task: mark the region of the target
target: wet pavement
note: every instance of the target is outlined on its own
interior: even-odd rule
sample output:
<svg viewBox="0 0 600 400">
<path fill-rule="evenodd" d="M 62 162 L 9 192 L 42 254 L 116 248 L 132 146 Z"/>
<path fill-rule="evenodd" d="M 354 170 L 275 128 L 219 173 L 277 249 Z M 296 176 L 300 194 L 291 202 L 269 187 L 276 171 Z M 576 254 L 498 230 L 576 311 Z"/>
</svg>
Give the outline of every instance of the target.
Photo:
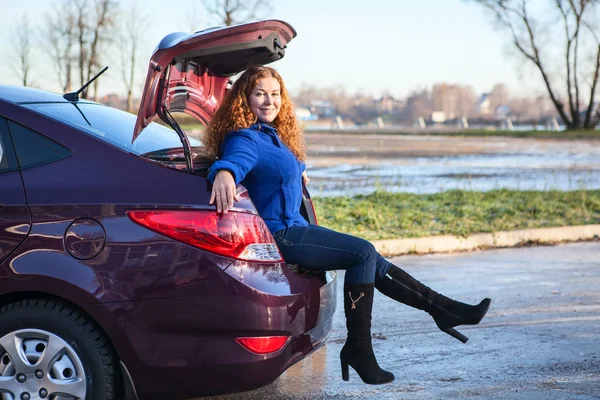
<svg viewBox="0 0 600 400">
<path fill-rule="evenodd" d="M 600 189 L 600 140 L 569 140 L 497 137 L 461 137 L 398 135 L 307 134 L 309 155 L 307 167 L 311 181 L 310 188 L 312 196 L 327 196 L 367 194 L 378 188 L 393 192 L 432 193 L 453 189 L 485 191 L 501 188 L 520 190 L 559 190 Z"/>
<path fill-rule="evenodd" d="M 351 368 L 350 382 L 342 382 L 339 361 L 339 353 L 345 338 L 344 316 L 339 307 L 335 317 L 335 331 L 327 344 L 311 356 L 292 367 L 271 385 L 254 391 L 233 395 L 208 398 L 213 400 L 292 399 L 461 399 L 469 398 L 492 399 L 600 399 L 600 241 L 555 246 L 494 250 L 481 252 L 400 257 L 391 260 L 434 289 L 459 300 L 474 303 L 487 296 L 493 300 L 489 313 L 480 325 L 458 329 L 471 339 L 465 345 L 439 331 L 427 314 L 399 304 L 377 293 L 373 318 L 374 348 L 381 366 L 393 372 L 397 379 L 390 384 L 378 386 L 364 385 Z M 340 289 L 338 305 L 343 301 Z"/>
</svg>

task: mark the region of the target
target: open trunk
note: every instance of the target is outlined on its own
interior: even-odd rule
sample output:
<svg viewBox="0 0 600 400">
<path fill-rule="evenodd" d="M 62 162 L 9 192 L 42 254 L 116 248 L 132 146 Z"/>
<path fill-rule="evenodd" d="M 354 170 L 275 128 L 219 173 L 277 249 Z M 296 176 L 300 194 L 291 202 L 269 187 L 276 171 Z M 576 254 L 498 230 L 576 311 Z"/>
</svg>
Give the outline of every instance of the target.
<svg viewBox="0 0 600 400">
<path fill-rule="evenodd" d="M 182 170 L 187 168 L 184 151 L 180 148 L 171 148 L 148 153 L 141 155 L 144 157 L 176 169 Z M 208 175 L 209 169 L 213 162 L 205 157 L 202 152 L 202 147 L 195 147 L 191 149 L 193 160 L 193 174 L 205 177 Z M 301 215 L 310 223 L 315 225 L 318 223 L 311 197 L 303 182 L 303 198 L 300 210 Z"/>
<path fill-rule="evenodd" d="M 296 34 L 293 28 L 283 21 L 268 20 L 216 29 L 209 29 L 192 34 L 182 33 L 174 33 L 167 36 L 161 41 L 152 56 L 132 138 L 132 143 L 154 119 L 160 118 L 172 127 L 178 134 L 183 145 L 186 164 L 188 172 L 193 172 L 193 156 L 187 136 L 171 116 L 171 112 L 181 112 L 191 115 L 204 125 L 209 123 L 224 97 L 231 76 L 243 71 L 252 65 L 264 65 L 284 58 L 286 45 Z"/>
</svg>

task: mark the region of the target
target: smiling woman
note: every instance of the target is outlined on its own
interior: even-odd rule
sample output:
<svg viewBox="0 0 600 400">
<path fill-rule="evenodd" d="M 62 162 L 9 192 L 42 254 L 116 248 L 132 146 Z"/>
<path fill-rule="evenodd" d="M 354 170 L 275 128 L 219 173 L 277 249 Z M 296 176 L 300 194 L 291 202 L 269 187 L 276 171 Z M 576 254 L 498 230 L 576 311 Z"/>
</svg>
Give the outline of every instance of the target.
<svg viewBox="0 0 600 400">
<path fill-rule="evenodd" d="M 291 111 L 292 105 L 281 77 L 274 69 L 262 66 L 254 66 L 247 69 L 230 89 L 203 137 L 211 155 L 218 158 L 211 168 L 207 179 L 213 183 L 210 203 L 215 204 L 219 213 L 226 214 L 238 200 L 238 184 L 243 184 L 261 216 L 273 236 L 286 263 L 317 272 L 345 269 L 344 306 L 348 336 L 340 355 L 343 380 L 349 380 L 349 366 L 353 368 L 364 382 L 370 384 L 388 383 L 394 380 L 393 374 L 379 367 L 371 345 L 371 315 L 375 288 L 392 299 L 429 313 L 441 330 L 464 343 L 469 339 L 453 328 L 459 325 L 474 325 L 479 323 L 487 312 L 492 300 L 484 299 L 477 305 L 470 305 L 453 300 L 434 291 L 382 257 L 371 243 L 361 238 L 334 231 L 308 222 L 300 213 L 306 153 L 302 133 Z"/>
<path fill-rule="evenodd" d="M 259 120 L 269 123 L 273 122 L 281 108 L 281 88 L 278 80 L 272 77 L 267 77 L 258 81 L 248 98 L 249 106 L 253 114 L 256 115 Z"/>
</svg>

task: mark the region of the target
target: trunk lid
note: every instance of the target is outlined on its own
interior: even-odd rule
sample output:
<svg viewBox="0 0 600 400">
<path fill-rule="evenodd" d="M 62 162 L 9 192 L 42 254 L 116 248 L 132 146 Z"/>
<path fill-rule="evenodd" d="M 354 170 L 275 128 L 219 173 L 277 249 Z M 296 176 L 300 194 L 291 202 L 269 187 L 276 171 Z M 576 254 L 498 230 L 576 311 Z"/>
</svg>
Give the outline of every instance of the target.
<svg viewBox="0 0 600 400">
<path fill-rule="evenodd" d="M 173 112 L 184 112 L 196 118 L 203 124 L 209 123 L 225 94 L 230 77 L 246 69 L 252 65 L 265 65 L 284 57 L 286 44 L 297 35 L 292 26 L 283 21 L 269 20 L 221 28 L 213 28 L 191 34 L 183 33 L 173 33 L 168 35 L 159 43 L 150 60 L 147 77 L 133 134 L 132 143 L 148 124 L 158 117 L 166 121 L 170 119 L 168 113 Z"/>
</svg>

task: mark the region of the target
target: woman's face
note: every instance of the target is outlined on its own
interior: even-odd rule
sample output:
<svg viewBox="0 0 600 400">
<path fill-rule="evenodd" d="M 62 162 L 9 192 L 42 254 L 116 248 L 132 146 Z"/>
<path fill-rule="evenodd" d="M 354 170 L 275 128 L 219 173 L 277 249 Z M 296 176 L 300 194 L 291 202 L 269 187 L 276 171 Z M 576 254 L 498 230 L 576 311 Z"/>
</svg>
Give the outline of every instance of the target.
<svg viewBox="0 0 600 400">
<path fill-rule="evenodd" d="M 252 91 L 248 99 L 250 108 L 254 115 L 260 120 L 264 122 L 271 123 L 277 116 L 281 107 L 281 88 L 278 80 L 272 77 L 260 78 Z"/>
</svg>

